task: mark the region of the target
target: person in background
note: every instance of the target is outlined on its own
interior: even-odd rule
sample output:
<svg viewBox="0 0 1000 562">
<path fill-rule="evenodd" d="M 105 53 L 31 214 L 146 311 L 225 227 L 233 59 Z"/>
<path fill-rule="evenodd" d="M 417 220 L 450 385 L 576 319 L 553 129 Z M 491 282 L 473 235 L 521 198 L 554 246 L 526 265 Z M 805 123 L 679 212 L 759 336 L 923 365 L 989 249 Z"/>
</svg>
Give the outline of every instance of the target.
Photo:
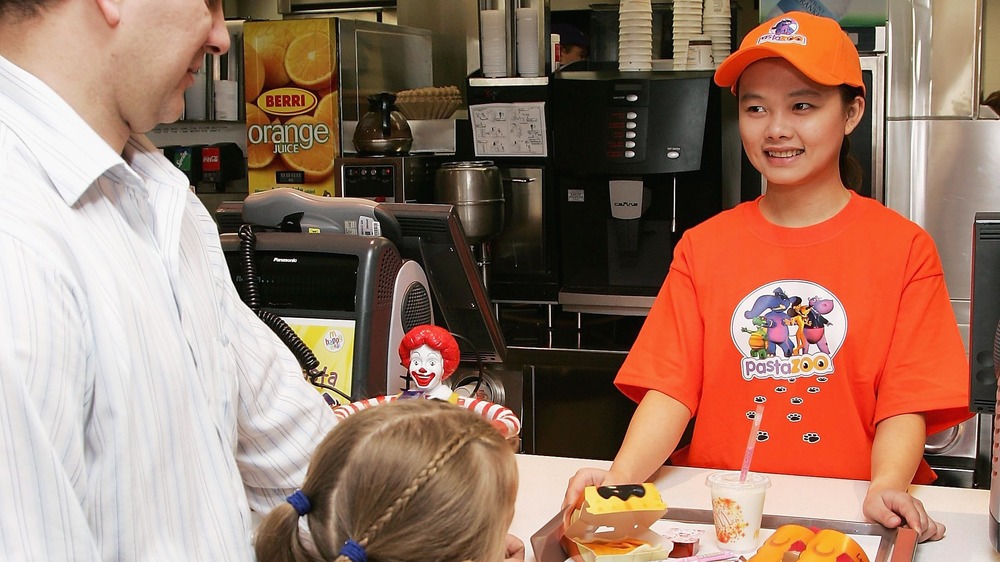
<svg viewBox="0 0 1000 562">
<path fill-rule="evenodd" d="M 469 410 L 438 400 L 400 400 L 359 412 L 339 423 L 318 446 L 301 489 L 267 515 L 259 528 L 254 542 L 259 562 L 316 561 L 360 562 L 372 560 L 460 562 L 464 561 L 491 562 L 505 558 L 505 534 L 512 520 L 518 482 L 516 458 L 499 433 L 489 423 Z M 308 531 L 300 531 L 299 518 L 305 516 Z"/>
<path fill-rule="evenodd" d="M 7 560 L 202 560 L 253 561 L 251 513 L 269 511 L 300 484 L 315 444 L 335 425 L 335 417 L 278 338 L 241 302 L 232 283 L 214 221 L 189 188 L 189 182 L 142 133 L 182 115 L 184 90 L 192 84 L 206 53 L 223 54 L 230 46 L 220 0 L 0 0 L 0 251 L 0 497 L 0 558 Z"/>
<path fill-rule="evenodd" d="M 859 196 L 843 183 L 848 162 L 844 139 L 858 125 L 866 107 L 858 50 L 834 20 L 792 11 L 755 28 L 715 72 L 716 84 L 731 88 L 738 100 L 740 136 L 748 159 L 767 181 L 766 193 L 687 230 L 675 250 L 669 273 L 616 379 L 617 387 L 639 403 L 610 472 L 584 468 L 570 480 L 565 503 L 571 505 L 586 485 L 643 482 L 669 458 L 677 465 L 740 470 L 747 436 L 758 405 L 765 406 L 751 469 L 756 471 L 871 481 L 861 509 L 867 518 L 892 529 L 904 524 L 917 531 L 921 540 L 941 539 L 945 531 L 906 490 L 911 483 L 929 483 L 936 477 L 922 458 L 926 436 L 970 418 L 968 367 L 935 245 L 926 231 L 875 200 Z M 689 446 L 675 450 L 692 416 L 695 421 Z"/>
<path fill-rule="evenodd" d="M 556 23 L 551 25 L 551 33 L 560 35 L 560 47 L 559 70 L 582 70 L 586 68 L 586 62 L 589 56 L 590 41 L 581 30 L 569 23 Z M 581 63 L 569 68 L 573 63 Z"/>
</svg>

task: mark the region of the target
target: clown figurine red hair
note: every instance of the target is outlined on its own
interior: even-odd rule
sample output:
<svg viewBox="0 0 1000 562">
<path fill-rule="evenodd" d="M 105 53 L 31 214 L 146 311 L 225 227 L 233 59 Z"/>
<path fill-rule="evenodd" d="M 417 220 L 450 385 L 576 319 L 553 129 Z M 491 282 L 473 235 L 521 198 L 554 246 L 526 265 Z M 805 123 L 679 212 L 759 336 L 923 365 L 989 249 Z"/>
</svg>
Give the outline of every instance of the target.
<svg viewBox="0 0 1000 562">
<path fill-rule="evenodd" d="M 445 382 L 456 370 L 460 361 L 460 348 L 452 334 L 445 329 L 435 325 L 420 325 L 407 332 L 402 339 L 398 350 L 401 364 L 408 367 L 409 378 L 413 379 L 416 389 L 397 395 L 376 397 L 334 407 L 333 412 L 340 419 L 364 409 L 401 398 L 426 398 L 447 401 L 477 412 L 491 422 L 505 438 L 512 439 L 519 435 L 521 424 L 514 412 L 504 406 L 487 401 L 455 394 Z"/>
</svg>

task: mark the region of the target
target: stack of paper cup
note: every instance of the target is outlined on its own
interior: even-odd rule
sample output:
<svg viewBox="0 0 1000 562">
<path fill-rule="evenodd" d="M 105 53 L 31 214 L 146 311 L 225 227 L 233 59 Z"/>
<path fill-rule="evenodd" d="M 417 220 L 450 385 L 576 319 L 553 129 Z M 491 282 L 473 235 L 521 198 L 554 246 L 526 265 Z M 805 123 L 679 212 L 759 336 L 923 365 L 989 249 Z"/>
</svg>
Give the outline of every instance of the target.
<svg viewBox="0 0 1000 562">
<path fill-rule="evenodd" d="M 730 54 L 732 44 L 731 17 L 730 0 L 704 0 L 703 25 L 703 34 L 711 38 L 712 44 L 712 57 L 716 68 Z"/>
<path fill-rule="evenodd" d="M 534 8 L 522 7 L 516 9 L 516 50 L 518 74 L 523 77 L 539 77 L 539 61 L 540 57 L 538 31 L 538 11 Z"/>
<path fill-rule="evenodd" d="M 690 40 L 694 37 L 702 34 L 702 24 L 703 4 L 702 0 L 674 0 L 673 17 L 673 70 L 687 70 L 687 65 Z"/>
<path fill-rule="evenodd" d="M 215 80 L 213 83 L 214 89 L 213 93 L 214 97 L 214 101 L 215 119 L 225 121 L 235 121 L 239 119 L 238 112 L 239 105 L 238 87 L 239 83 L 235 80 Z"/>
<path fill-rule="evenodd" d="M 619 71 L 648 71 L 652 69 L 652 8 L 650 0 L 621 0 L 619 11 Z"/>
<path fill-rule="evenodd" d="M 712 43 L 710 38 L 706 35 L 697 35 L 690 38 L 689 42 L 686 66 L 686 70 L 710 70 L 714 68 L 713 60 Z"/>
<path fill-rule="evenodd" d="M 493 78 L 506 77 L 507 59 L 506 24 L 503 12 L 499 10 L 480 10 L 482 62 L 482 69 L 484 77 Z"/>
</svg>

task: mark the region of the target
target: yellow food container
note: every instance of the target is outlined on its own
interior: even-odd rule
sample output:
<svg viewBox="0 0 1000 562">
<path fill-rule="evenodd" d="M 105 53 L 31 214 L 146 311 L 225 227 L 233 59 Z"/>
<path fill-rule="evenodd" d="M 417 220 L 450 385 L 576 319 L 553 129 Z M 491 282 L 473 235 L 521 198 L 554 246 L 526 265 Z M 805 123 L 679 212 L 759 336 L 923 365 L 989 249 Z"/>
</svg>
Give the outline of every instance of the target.
<svg viewBox="0 0 1000 562">
<path fill-rule="evenodd" d="M 667 508 L 655 486 L 651 483 L 640 484 L 596 487 L 587 487 L 578 506 L 567 511 L 564 518 L 564 531 L 560 542 L 567 554 L 576 562 L 643 562 L 665 559 L 672 548 L 672 543 L 661 535 L 648 528 L 666 513 Z"/>
</svg>

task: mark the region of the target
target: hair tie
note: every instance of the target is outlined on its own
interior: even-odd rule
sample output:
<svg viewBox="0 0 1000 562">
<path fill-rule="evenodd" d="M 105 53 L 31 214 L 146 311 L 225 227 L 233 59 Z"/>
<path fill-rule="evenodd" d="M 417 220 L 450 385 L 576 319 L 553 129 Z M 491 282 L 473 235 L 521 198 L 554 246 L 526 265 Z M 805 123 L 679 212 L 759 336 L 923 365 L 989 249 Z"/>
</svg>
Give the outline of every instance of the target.
<svg viewBox="0 0 1000 562">
<path fill-rule="evenodd" d="M 351 562 L 367 562 L 367 558 L 365 548 L 360 544 L 352 539 L 349 539 L 339 551 L 338 555 L 346 556 Z"/>
<path fill-rule="evenodd" d="M 299 516 L 305 515 L 311 511 L 311 505 L 306 495 L 299 488 L 292 494 L 286 497 L 286 501 L 291 504 Z"/>
</svg>

